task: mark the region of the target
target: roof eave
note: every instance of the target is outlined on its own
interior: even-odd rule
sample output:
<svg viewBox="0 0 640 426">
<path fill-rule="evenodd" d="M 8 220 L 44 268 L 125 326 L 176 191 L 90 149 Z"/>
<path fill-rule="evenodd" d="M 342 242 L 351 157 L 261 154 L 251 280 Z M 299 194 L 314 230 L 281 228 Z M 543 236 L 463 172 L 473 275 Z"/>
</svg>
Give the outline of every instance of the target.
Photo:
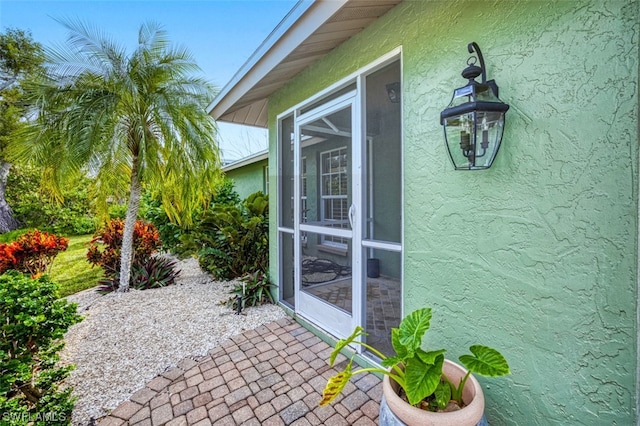
<svg viewBox="0 0 640 426">
<path fill-rule="evenodd" d="M 227 172 L 236 169 L 268 159 L 268 154 L 269 154 L 268 150 L 261 151 L 228 164 L 222 167 L 222 172 Z"/>
<path fill-rule="evenodd" d="M 308 3 L 301 0 L 294 7 L 260 46 L 232 79 L 221 91 L 209 106 L 207 110 L 214 119 L 221 121 L 226 121 L 266 128 L 267 126 L 266 98 L 254 100 L 246 105 L 237 105 L 243 96 L 274 69 L 278 64 L 290 54 L 307 38 L 346 4 L 349 0 L 316 1 Z M 248 109 L 244 112 L 242 120 L 234 120 L 233 115 L 244 108 Z"/>
</svg>

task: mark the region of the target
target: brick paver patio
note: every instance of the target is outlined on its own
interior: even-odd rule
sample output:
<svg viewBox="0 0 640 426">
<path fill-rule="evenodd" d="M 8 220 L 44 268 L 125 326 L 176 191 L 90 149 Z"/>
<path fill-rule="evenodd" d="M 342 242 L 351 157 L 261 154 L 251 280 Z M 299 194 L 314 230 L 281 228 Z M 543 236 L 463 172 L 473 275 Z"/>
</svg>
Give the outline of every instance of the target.
<svg viewBox="0 0 640 426">
<path fill-rule="evenodd" d="M 353 377 L 336 401 L 329 406 L 317 407 L 328 378 L 344 367 L 347 359 L 341 355 L 335 368 L 328 367 L 327 360 L 332 348 L 327 344 L 290 318 L 284 318 L 232 338 L 199 359 L 185 359 L 176 366 L 155 378 L 99 422 L 99 426 L 114 426 L 243 425 L 376 425 L 382 393 L 380 380 L 370 373 Z"/>
</svg>

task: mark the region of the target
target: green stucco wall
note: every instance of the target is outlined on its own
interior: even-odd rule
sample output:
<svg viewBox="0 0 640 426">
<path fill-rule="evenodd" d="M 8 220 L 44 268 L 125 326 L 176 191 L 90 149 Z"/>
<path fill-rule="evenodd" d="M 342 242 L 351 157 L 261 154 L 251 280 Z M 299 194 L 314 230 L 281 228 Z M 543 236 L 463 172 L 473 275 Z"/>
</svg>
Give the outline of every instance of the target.
<svg viewBox="0 0 640 426">
<path fill-rule="evenodd" d="M 233 180 L 234 184 L 234 189 L 239 195 L 241 199 L 244 199 L 253 193 L 265 190 L 264 173 L 264 168 L 269 164 L 267 159 L 225 172 L 225 176 Z"/>
<path fill-rule="evenodd" d="M 487 400 L 487 416 L 491 424 L 542 425 L 636 425 L 637 394 L 638 154 L 638 41 L 640 14 L 639 1 L 451 1 L 405 1 L 357 36 L 349 40 L 273 96 L 269 102 L 271 162 L 276 165 L 276 115 L 399 46 L 403 48 L 404 215 L 404 313 L 426 305 L 434 308 L 434 318 L 426 342 L 430 348 L 448 348 L 448 358 L 456 359 L 470 344 L 481 343 L 499 348 L 509 359 L 513 375 L 498 379 L 482 379 Z M 502 100 L 510 104 L 503 145 L 491 170 L 478 172 L 453 171 L 445 149 L 438 113 L 448 105 L 453 89 L 466 83 L 459 75 L 467 60 L 466 44 L 475 40 L 484 52 L 489 78 L 496 78 Z M 276 193 L 276 167 L 271 167 L 271 191 Z M 271 241 L 277 241 L 276 226 L 271 226 Z M 275 244 L 271 248 L 272 259 L 278 259 Z M 272 261 L 272 276 L 277 277 L 277 266 Z M 271 217 L 276 221 L 275 201 Z"/>
</svg>

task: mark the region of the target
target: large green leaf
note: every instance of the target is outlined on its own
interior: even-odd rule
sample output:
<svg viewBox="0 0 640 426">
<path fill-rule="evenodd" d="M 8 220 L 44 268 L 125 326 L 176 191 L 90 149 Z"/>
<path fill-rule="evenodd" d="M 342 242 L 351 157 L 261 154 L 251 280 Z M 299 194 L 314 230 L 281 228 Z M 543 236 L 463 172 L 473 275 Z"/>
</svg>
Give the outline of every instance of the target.
<svg viewBox="0 0 640 426">
<path fill-rule="evenodd" d="M 432 315 L 431 308 L 423 308 L 413 312 L 401 321 L 399 331 L 399 343 L 407 348 L 407 352 L 412 353 L 421 346 L 423 337 L 425 333 L 429 328 Z"/>
<path fill-rule="evenodd" d="M 337 397 L 348 382 L 352 375 L 351 370 L 352 360 L 350 360 L 346 367 L 344 371 L 337 374 L 329 379 L 325 388 L 323 391 L 323 396 L 320 402 L 319 401 L 319 406 L 324 406 L 329 404 Z"/>
<path fill-rule="evenodd" d="M 494 349 L 489 347 L 478 345 L 472 345 L 469 350 L 476 356 L 468 355 L 464 355 L 459 357 L 460 362 L 470 371 L 477 374 L 490 377 L 496 377 L 510 374 L 510 370 L 507 362 L 501 353 Z"/>
<path fill-rule="evenodd" d="M 362 336 L 366 336 L 367 334 L 361 326 L 357 326 L 354 330 L 352 334 L 345 339 L 341 339 L 337 342 L 335 347 L 330 356 L 329 363 L 332 367 L 334 363 L 337 356 L 343 349 L 354 341 L 357 337 Z"/>
<path fill-rule="evenodd" d="M 451 387 L 449 383 L 445 381 L 440 381 L 434 393 L 436 403 L 439 409 L 444 409 L 448 404 L 452 396 Z"/>
<path fill-rule="evenodd" d="M 400 330 L 397 328 L 392 328 L 391 333 L 391 337 L 392 345 L 397 356 L 398 357 L 403 360 L 407 358 L 408 354 L 407 348 L 400 341 Z"/>
<path fill-rule="evenodd" d="M 415 353 L 417 357 L 419 357 L 421 361 L 428 365 L 434 364 L 436 361 L 438 356 L 443 355 L 446 351 L 447 350 L 443 349 L 435 351 L 431 351 L 427 352 L 421 349 L 418 349 Z"/>
<path fill-rule="evenodd" d="M 405 389 L 410 405 L 416 405 L 424 398 L 434 393 L 440 381 L 444 359 L 444 355 L 439 355 L 433 364 L 429 365 L 424 363 L 417 357 L 410 359 L 405 366 Z"/>
</svg>

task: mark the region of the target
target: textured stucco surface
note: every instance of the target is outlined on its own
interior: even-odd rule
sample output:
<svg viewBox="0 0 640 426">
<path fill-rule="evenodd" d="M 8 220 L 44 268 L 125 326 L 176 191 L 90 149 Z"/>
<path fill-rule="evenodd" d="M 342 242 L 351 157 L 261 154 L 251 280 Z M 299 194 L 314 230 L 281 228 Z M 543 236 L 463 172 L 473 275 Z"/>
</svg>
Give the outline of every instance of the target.
<svg viewBox="0 0 640 426">
<path fill-rule="evenodd" d="M 241 199 L 245 199 L 250 195 L 258 191 L 264 191 L 264 168 L 268 163 L 267 159 L 225 172 L 225 175 L 234 181 L 234 189 L 239 195 Z"/>
<path fill-rule="evenodd" d="M 276 115 L 400 45 L 403 50 L 404 201 L 404 313 L 425 305 L 434 307 L 434 319 L 426 341 L 429 348 L 448 348 L 448 358 L 456 359 L 470 344 L 481 343 L 499 348 L 509 359 L 513 374 L 507 378 L 481 379 L 487 399 L 487 418 L 491 424 L 535 424 L 636 425 L 637 361 L 638 187 L 638 38 L 640 15 L 639 1 L 406 1 L 298 77 L 269 100 L 271 164 L 276 165 Z M 503 145 L 492 168 L 484 172 L 455 172 L 449 163 L 438 118 L 455 88 L 465 84 L 459 74 L 467 60 L 466 43 L 476 41 L 483 50 L 489 77 L 499 82 L 501 99 L 510 104 Z M 272 167 L 271 190 L 275 193 L 277 167 Z M 276 226 L 271 226 L 271 241 L 277 241 Z M 271 248 L 272 259 L 278 259 L 275 244 Z M 277 277 L 277 266 L 272 261 L 272 276 Z M 276 203 L 271 203 L 274 222 Z"/>
</svg>

